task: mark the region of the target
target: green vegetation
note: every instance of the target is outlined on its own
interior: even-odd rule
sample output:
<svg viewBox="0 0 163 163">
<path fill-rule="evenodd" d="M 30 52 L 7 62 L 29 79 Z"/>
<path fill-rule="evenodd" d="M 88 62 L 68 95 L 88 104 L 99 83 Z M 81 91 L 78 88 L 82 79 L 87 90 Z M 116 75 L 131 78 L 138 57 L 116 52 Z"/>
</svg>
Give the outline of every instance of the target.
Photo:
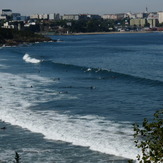
<svg viewBox="0 0 163 163">
<path fill-rule="evenodd" d="M 65 33 L 68 31 L 70 33 L 79 33 L 96 32 L 106 32 L 117 31 L 117 28 L 122 27 L 120 28 L 128 29 L 129 27 L 130 26 L 124 23 L 129 22 L 129 20 L 128 19 L 118 20 L 113 20 L 95 19 L 82 19 L 80 20 L 65 20 L 51 21 L 47 21 L 42 24 L 41 31 L 42 32 L 46 31 L 47 32 L 64 33 Z"/>
<path fill-rule="evenodd" d="M 72 25 L 68 27 L 68 30 L 73 33 L 76 32 L 107 32 L 111 31 L 108 29 L 115 30 L 114 27 L 114 22 L 111 20 L 95 19 L 91 19 L 89 20 L 85 21 L 87 20 L 74 21 L 70 22 L 72 23 Z"/>
<path fill-rule="evenodd" d="M 154 114 L 154 117 L 153 122 L 150 122 L 146 119 L 144 119 L 142 126 L 142 128 L 139 127 L 139 125 L 135 124 L 134 127 L 135 134 L 134 135 L 135 139 L 136 147 L 140 148 L 142 152 L 142 156 L 138 155 L 137 157 L 139 162 L 142 163 L 162 163 L 163 161 L 163 109 L 158 111 Z"/>
<path fill-rule="evenodd" d="M 43 35 L 34 34 L 33 32 L 29 31 L 21 31 L 10 29 L 6 29 L 0 28 L 0 44 L 1 46 L 4 45 L 4 44 L 9 46 L 22 44 L 25 43 L 41 42 L 44 41 L 49 41 L 52 39 L 42 36 Z"/>
</svg>

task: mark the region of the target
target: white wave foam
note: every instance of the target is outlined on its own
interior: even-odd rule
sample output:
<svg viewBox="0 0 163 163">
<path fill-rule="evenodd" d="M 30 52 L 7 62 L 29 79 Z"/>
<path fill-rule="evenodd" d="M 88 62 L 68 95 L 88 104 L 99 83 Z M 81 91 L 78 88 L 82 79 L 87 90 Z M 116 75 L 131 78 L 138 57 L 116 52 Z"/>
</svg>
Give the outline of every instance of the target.
<svg viewBox="0 0 163 163">
<path fill-rule="evenodd" d="M 136 158 L 137 151 L 136 150 L 133 143 L 131 129 L 129 126 L 124 127 L 124 124 L 120 124 L 105 120 L 99 117 L 94 117 L 91 121 L 82 118 L 82 117 L 62 115 L 55 112 L 50 111 L 38 112 L 34 112 L 24 109 L 18 110 L 6 109 L 2 109 L 0 117 L 1 119 L 10 123 L 14 125 L 17 125 L 27 129 L 33 132 L 44 134 L 45 138 L 55 140 L 59 140 L 72 143 L 72 144 L 77 145 L 88 147 L 92 150 L 98 151 L 104 153 L 111 154 L 127 158 L 134 159 Z"/>
<path fill-rule="evenodd" d="M 37 75 L 27 76 L 17 76 L 10 74 L 1 73 L 0 76 L 3 86 L 0 93 L 0 100 L 1 106 L 0 119 L 13 125 L 17 125 L 23 128 L 25 128 L 33 132 L 40 133 L 44 135 L 46 139 L 59 140 L 72 143 L 72 144 L 77 145 L 89 147 L 92 150 L 123 157 L 128 158 L 135 159 L 138 152 L 137 149 L 135 149 L 132 136 L 132 130 L 131 126 L 126 123 L 116 123 L 112 121 L 105 120 L 104 118 L 96 116 L 70 116 L 66 114 L 59 114 L 54 111 L 33 111 L 29 109 L 41 102 L 45 102 L 51 100 L 62 98 L 68 98 L 69 95 L 62 95 L 58 94 L 50 96 L 44 92 L 47 91 L 50 93 L 56 92 L 54 90 L 44 90 L 36 88 L 43 84 L 49 85 L 50 80 L 39 76 L 37 80 Z M 28 85 L 35 85 L 37 82 L 37 87 L 29 88 Z"/>
<path fill-rule="evenodd" d="M 25 54 L 23 57 L 23 61 L 24 60 L 29 63 L 40 63 L 41 61 L 41 60 L 33 58 L 30 57 L 29 54 Z"/>
<path fill-rule="evenodd" d="M 92 70 L 93 69 L 89 68 L 86 70 L 88 72 Z"/>
</svg>

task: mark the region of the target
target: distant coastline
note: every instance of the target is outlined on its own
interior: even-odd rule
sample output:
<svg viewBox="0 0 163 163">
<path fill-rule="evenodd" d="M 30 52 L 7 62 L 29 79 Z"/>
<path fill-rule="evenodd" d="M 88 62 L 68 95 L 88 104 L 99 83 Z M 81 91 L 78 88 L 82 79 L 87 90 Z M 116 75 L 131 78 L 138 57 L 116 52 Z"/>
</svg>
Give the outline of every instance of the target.
<svg viewBox="0 0 163 163">
<path fill-rule="evenodd" d="M 94 32 L 80 33 L 72 33 L 72 35 L 90 35 L 103 34 L 119 34 L 132 33 L 151 33 L 154 31 L 134 31 L 126 32 L 128 31 L 124 31 L 120 32 Z"/>
<path fill-rule="evenodd" d="M 83 32 L 77 33 L 61 33 L 57 34 L 54 32 L 44 32 L 36 33 L 36 34 L 29 31 L 18 31 L 6 29 L 1 29 L 0 34 L 0 39 L 1 37 L 0 43 L 0 47 L 15 46 L 24 45 L 33 43 L 48 42 L 55 42 L 58 40 L 54 40 L 49 37 L 46 36 L 50 35 L 48 36 L 53 35 L 91 35 L 108 34 L 122 34 L 139 33 L 152 33 L 155 31 L 129 31 L 111 32 L 89 32 L 81 33 Z M 6 34 L 7 32 L 7 36 Z"/>
<path fill-rule="evenodd" d="M 58 33 L 60 34 L 53 32 L 40 32 L 40 34 L 45 35 L 91 35 L 106 34 L 120 34 L 135 33 L 152 33 L 157 31 L 122 31 L 120 32 L 88 32 L 82 33 L 84 32 L 74 33 L 67 33 L 69 34 L 65 33 Z M 159 30 L 158 32 L 160 32 Z"/>
</svg>

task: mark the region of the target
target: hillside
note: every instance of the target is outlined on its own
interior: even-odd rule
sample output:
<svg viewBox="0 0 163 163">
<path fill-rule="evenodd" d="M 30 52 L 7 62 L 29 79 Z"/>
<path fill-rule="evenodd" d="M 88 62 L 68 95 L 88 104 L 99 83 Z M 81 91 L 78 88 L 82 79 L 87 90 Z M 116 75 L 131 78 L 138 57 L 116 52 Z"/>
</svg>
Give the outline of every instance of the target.
<svg viewBox="0 0 163 163">
<path fill-rule="evenodd" d="M 51 39 L 42 35 L 34 34 L 33 32 L 29 31 L 19 31 L 11 29 L 6 29 L 0 28 L 0 46 L 4 45 L 7 46 L 20 45 L 18 44 L 31 43 L 37 42 L 50 41 L 55 41 Z"/>
</svg>

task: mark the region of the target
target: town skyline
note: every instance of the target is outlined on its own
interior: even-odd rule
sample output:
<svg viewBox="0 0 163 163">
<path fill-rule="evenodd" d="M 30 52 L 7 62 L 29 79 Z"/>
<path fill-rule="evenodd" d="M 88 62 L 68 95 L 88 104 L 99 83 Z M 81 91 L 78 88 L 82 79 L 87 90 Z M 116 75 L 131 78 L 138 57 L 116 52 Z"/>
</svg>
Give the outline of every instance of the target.
<svg viewBox="0 0 163 163">
<path fill-rule="evenodd" d="M 149 12 L 159 11 L 163 11 L 163 1 L 161 0 L 156 0 L 155 2 L 150 0 L 139 0 L 135 1 L 131 0 L 123 0 L 123 2 L 119 2 L 119 0 L 103 0 L 99 1 L 95 0 L 77 0 L 79 1 L 74 0 L 70 0 L 66 3 L 65 0 L 36 0 L 33 1 L 29 0 L 28 1 L 24 0 L 19 1 L 17 0 L 12 0 L 12 2 L 4 1 L 0 0 L 1 4 L 1 8 L 8 9 L 12 9 L 13 12 L 18 12 L 24 15 L 29 15 L 39 13 L 50 13 L 71 14 L 76 14 L 83 13 L 98 14 L 103 15 L 101 14 L 118 13 L 122 13 L 131 12 L 136 13 L 141 12 L 145 12 L 147 6 Z"/>
</svg>

